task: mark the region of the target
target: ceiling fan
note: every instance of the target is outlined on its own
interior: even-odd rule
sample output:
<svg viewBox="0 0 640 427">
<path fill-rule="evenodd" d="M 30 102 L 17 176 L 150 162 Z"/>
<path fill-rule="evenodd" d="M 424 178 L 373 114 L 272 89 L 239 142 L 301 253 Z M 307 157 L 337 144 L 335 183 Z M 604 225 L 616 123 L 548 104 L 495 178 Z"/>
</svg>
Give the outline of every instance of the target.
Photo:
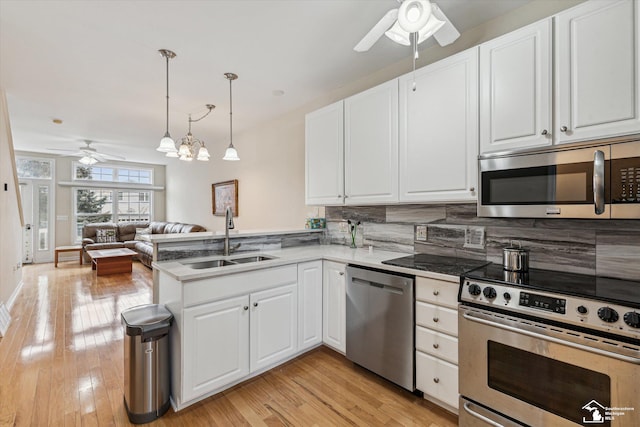
<svg viewBox="0 0 640 427">
<path fill-rule="evenodd" d="M 79 163 L 89 166 L 99 162 L 104 162 L 108 160 L 127 160 L 123 156 L 112 154 L 100 153 L 93 147 L 90 145 L 95 141 L 87 140 L 83 140 L 86 146 L 82 146 L 76 151 L 65 149 L 53 148 L 49 148 L 49 150 L 66 152 L 68 156 L 80 157 Z"/>
<path fill-rule="evenodd" d="M 389 10 L 373 27 L 353 49 L 358 52 L 368 51 L 383 34 L 395 42 L 406 46 L 413 45 L 416 52 L 416 46 L 433 35 L 441 47 L 445 46 L 455 41 L 461 34 L 457 30 L 438 6 L 438 5 L 427 0 L 397 0 L 400 4 L 399 8 Z"/>
</svg>

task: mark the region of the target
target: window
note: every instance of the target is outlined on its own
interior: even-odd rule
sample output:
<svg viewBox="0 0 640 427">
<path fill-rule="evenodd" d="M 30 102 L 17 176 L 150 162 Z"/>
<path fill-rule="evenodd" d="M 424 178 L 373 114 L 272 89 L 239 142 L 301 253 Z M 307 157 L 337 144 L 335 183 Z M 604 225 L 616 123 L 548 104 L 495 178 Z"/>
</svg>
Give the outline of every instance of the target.
<svg viewBox="0 0 640 427">
<path fill-rule="evenodd" d="M 50 159 L 23 158 L 19 157 L 16 160 L 16 166 L 18 178 L 23 179 L 52 179 L 53 161 Z"/>
<path fill-rule="evenodd" d="M 74 180 L 78 182 L 78 187 L 74 188 L 75 224 L 75 233 L 76 241 L 81 241 L 83 224 L 101 222 L 115 222 L 150 221 L 152 217 L 152 190 L 141 190 L 137 187 L 151 186 L 153 182 L 152 169 L 123 168 L 101 164 L 97 166 L 86 166 L 79 163 L 74 163 Z M 80 181 L 92 182 L 92 186 L 84 189 Z M 127 188 L 129 184 L 135 184 L 135 189 Z M 106 188 L 102 188 L 98 182 L 104 182 Z"/>
<path fill-rule="evenodd" d="M 139 184 L 153 184 L 152 169 L 135 169 L 112 166 L 102 164 L 98 166 L 93 165 L 89 167 L 74 161 L 74 167 L 73 180 L 97 181 L 126 183 Z"/>
<path fill-rule="evenodd" d="M 151 191 L 106 189 L 94 188 L 74 188 L 76 232 L 76 241 L 82 241 L 82 228 L 86 223 L 109 222 L 152 221 L 152 204 Z"/>
</svg>

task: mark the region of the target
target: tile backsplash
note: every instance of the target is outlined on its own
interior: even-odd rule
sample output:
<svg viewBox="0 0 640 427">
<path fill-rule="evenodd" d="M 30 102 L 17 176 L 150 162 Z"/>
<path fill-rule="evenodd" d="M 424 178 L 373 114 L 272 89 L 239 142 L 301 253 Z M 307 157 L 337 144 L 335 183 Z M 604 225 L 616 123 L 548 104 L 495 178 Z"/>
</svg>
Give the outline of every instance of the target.
<svg viewBox="0 0 640 427">
<path fill-rule="evenodd" d="M 378 248 L 408 253 L 418 252 L 485 260 L 502 263 L 502 249 L 513 242 L 530 249 L 530 267 L 606 276 L 640 281 L 640 220 L 610 220 L 479 218 L 476 214 L 476 204 L 440 204 L 436 205 L 409 205 L 350 207 L 326 207 L 327 239 L 334 244 L 349 244 L 349 236 L 341 227 L 340 223 L 349 219 L 363 222 L 358 231 L 357 242 L 359 246 L 373 246 Z M 469 226 L 485 228 L 485 248 L 465 247 L 465 231 Z M 416 241 L 414 237 L 416 225 L 427 225 L 427 241 Z"/>
</svg>

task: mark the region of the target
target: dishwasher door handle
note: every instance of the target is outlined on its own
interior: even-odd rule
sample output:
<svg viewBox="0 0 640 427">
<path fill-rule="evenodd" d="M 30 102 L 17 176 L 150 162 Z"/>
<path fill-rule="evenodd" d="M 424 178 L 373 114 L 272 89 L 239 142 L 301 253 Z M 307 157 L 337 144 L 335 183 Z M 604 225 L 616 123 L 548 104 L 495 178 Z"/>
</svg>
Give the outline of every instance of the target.
<svg viewBox="0 0 640 427">
<path fill-rule="evenodd" d="M 360 279 L 355 277 L 352 279 L 352 283 L 357 285 L 373 287 L 391 293 L 402 295 L 405 291 L 405 289 L 400 287 L 369 281 Z"/>
</svg>

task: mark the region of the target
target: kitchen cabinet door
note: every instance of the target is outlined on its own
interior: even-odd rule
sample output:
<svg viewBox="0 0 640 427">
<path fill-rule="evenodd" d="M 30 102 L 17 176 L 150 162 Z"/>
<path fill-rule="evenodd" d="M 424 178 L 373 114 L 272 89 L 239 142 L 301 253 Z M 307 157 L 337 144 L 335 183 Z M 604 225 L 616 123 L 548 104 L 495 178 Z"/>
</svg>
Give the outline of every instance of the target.
<svg viewBox="0 0 640 427">
<path fill-rule="evenodd" d="M 337 350 L 342 353 L 346 353 L 346 289 L 345 266 L 344 264 L 327 261 L 323 261 L 323 342 L 327 345 Z"/>
<path fill-rule="evenodd" d="M 183 387 L 182 401 L 185 402 L 201 396 L 249 374 L 249 296 L 242 296 L 189 308 L 184 310 L 184 333 L 183 356 L 184 360 Z"/>
<path fill-rule="evenodd" d="M 400 78 L 400 131 L 399 157 L 400 202 L 455 201 L 476 201 L 478 138 L 478 57 L 477 48 L 473 48 L 427 66 Z M 412 90 L 415 78 L 416 91 Z"/>
<path fill-rule="evenodd" d="M 345 134 L 345 203 L 354 205 L 397 202 L 398 196 L 398 81 L 395 79 L 348 98 L 344 100 Z"/>
<path fill-rule="evenodd" d="M 629 0 L 593 0 L 559 13 L 556 17 L 555 37 L 556 47 L 556 141 L 561 143 L 640 132 L 640 107 L 639 46 L 640 40 L 638 2 Z"/>
<path fill-rule="evenodd" d="M 343 101 L 340 101 L 308 114 L 305 118 L 305 201 L 307 205 L 343 205 L 344 185 L 344 165 L 343 160 L 344 156 Z"/>
<path fill-rule="evenodd" d="M 250 294 L 250 371 L 253 372 L 271 365 L 294 354 L 297 350 L 297 328 L 298 324 L 297 295 L 297 283 Z"/>
<path fill-rule="evenodd" d="M 552 73 L 552 52 L 551 19 L 547 19 L 522 28 L 480 45 L 480 153 L 504 151 L 529 147 L 552 145 L 552 113 L 551 109 Z"/>
<path fill-rule="evenodd" d="M 322 287 L 322 261 L 313 261 L 310 262 L 298 264 L 298 339 L 299 349 L 304 349 L 312 347 L 322 342 L 322 302 L 323 298 Z"/>
</svg>

